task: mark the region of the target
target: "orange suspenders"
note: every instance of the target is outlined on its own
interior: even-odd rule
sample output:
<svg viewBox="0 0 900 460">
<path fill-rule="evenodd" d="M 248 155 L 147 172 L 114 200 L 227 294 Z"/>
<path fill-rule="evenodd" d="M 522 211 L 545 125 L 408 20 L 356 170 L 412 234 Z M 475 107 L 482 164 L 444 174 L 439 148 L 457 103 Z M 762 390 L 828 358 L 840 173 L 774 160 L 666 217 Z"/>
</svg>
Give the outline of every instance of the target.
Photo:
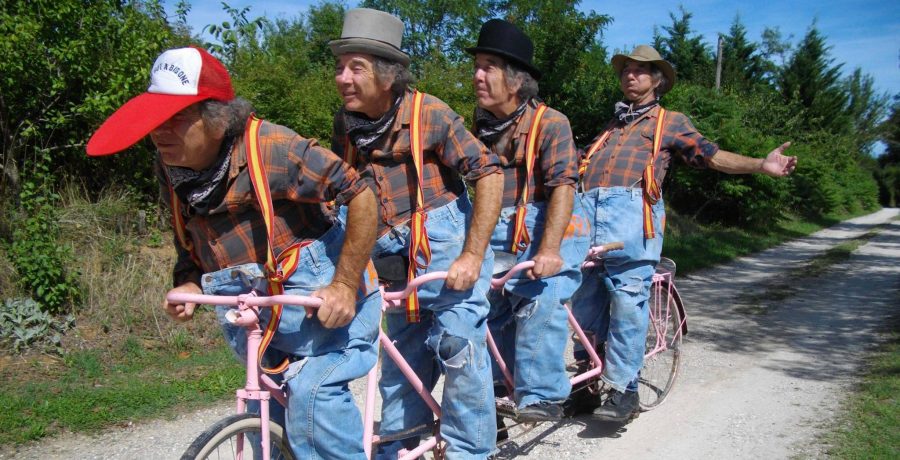
<svg viewBox="0 0 900 460">
<path fill-rule="evenodd" d="M 300 256 L 300 250 L 309 243 L 298 243 L 291 246 L 276 257 L 273 251 L 274 231 L 273 227 L 274 211 L 271 194 L 261 157 L 259 146 L 259 130 L 262 120 L 252 116 L 248 121 L 245 137 L 245 143 L 249 174 L 254 188 L 267 231 L 268 247 L 267 259 L 264 266 L 272 296 L 283 294 L 283 281 L 289 278 L 297 268 Z M 194 261 L 199 267 L 199 260 L 194 252 L 192 243 L 187 236 L 186 227 L 181 215 L 179 201 L 170 183 L 170 188 L 173 217 L 173 225 L 181 246 L 190 253 Z M 283 309 L 283 305 L 273 305 L 270 319 L 264 331 L 258 357 L 261 364 L 263 355 L 276 333 Z M 274 368 L 262 367 L 265 372 L 271 374 L 283 372 L 290 362 L 286 359 Z"/>
<path fill-rule="evenodd" d="M 539 136 L 540 122 L 547 108 L 545 104 L 541 103 L 537 107 L 531 124 L 528 133 L 526 144 L 525 163 L 526 161 L 526 177 L 522 192 L 516 210 L 513 237 L 511 248 L 511 252 L 515 254 L 519 251 L 524 251 L 530 243 L 530 236 L 525 224 L 525 220 L 530 189 L 530 182 L 533 176 L 533 171 L 536 155 L 536 148 Z"/>
<path fill-rule="evenodd" d="M 656 233 L 653 224 L 651 206 L 658 202 L 661 197 L 661 189 L 655 178 L 655 170 L 654 163 L 661 147 L 662 131 L 666 114 L 666 110 L 660 107 L 654 133 L 651 156 L 642 176 L 643 186 L 643 219 L 644 235 L 646 239 L 653 239 Z M 583 178 L 591 158 L 610 136 L 611 130 L 606 130 L 588 150 L 579 165 L 579 178 Z"/>
<path fill-rule="evenodd" d="M 417 269 L 426 269 L 431 262 L 431 251 L 425 226 L 427 216 L 424 210 L 425 201 L 423 187 L 424 141 L 424 127 L 422 121 L 422 109 L 425 93 L 414 91 L 412 113 L 410 119 L 410 141 L 414 166 L 417 178 L 416 201 L 416 208 L 412 214 L 410 224 L 410 235 L 408 281 L 412 281 L 417 276 Z M 413 291 L 407 299 L 407 321 L 412 322 L 420 322 L 419 308 L 420 308 L 417 292 Z M 356 167 L 356 152 L 349 139 L 345 142 L 346 148 L 345 159 L 352 167 Z M 420 254 L 423 262 L 417 261 Z"/>
</svg>

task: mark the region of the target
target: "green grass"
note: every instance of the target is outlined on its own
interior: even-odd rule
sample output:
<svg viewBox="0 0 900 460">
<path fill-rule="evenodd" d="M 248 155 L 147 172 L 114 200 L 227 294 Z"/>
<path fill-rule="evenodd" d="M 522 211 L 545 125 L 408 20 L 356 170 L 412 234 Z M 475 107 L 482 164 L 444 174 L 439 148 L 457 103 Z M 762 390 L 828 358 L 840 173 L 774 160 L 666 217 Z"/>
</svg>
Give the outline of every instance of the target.
<svg viewBox="0 0 900 460">
<path fill-rule="evenodd" d="M 889 342 L 884 345 L 867 360 L 867 373 L 854 395 L 850 397 L 842 408 L 844 412 L 839 418 L 836 430 L 827 437 L 826 442 L 832 447 L 827 451 L 831 457 L 843 459 L 893 459 L 900 458 L 900 317 L 894 317 Z"/>
<path fill-rule="evenodd" d="M 69 354 L 57 364 L 50 366 L 33 363 L 31 369 L 16 369 L 34 378 L 30 382 L 14 376 L 9 368 L 0 377 L 0 444 L 19 443 L 67 431 L 90 431 L 109 426 L 122 425 L 135 420 L 168 414 L 184 408 L 197 408 L 225 398 L 243 383 L 243 370 L 223 344 L 210 351 L 193 354 L 143 350 L 124 359 L 108 362 L 98 351 L 82 351 Z"/>
</svg>

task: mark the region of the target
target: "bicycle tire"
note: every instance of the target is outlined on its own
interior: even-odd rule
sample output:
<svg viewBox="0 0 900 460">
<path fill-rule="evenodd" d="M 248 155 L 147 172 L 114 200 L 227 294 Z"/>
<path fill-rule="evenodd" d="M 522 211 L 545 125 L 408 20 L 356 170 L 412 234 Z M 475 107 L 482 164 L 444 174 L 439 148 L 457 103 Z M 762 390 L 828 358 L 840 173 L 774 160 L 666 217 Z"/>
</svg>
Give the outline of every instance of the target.
<svg viewBox="0 0 900 460">
<path fill-rule="evenodd" d="M 677 378 L 680 363 L 682 335 L 681 330 L 683 305 L 675 287 L 667 279 L 652 282 L 649 303 L 650 317 L 646 341 L 646 349 L 644 363 L 640 373 L 639 383 L 640 407 L 642 411 L 648 411 L 658 406 L 666 399 Z M 665 346 L 662 350 L 650 355 L 657 347 L 660 337 L 664 340 Z"/>
<path fill-rule="evenodd" d="M 238 435 L 260 434 L 261 420 L 257 414 L 244 413 L 232 415 L 221 420 L 199 435 L 184 453 L 180 460 L 237 458 L 236 445 Z M 283 427 L 275 422 L 269 421 L 270 443 L 270 455 L 272 460 L 282 459 L 291 460 L 295 458 L 290 449 Z M 244 458 L 254 458 L 253 449 L 259 449 L 258 441 L 254 443 L 245 435 L 243 440 L 244 450 Z"/>
</svg>

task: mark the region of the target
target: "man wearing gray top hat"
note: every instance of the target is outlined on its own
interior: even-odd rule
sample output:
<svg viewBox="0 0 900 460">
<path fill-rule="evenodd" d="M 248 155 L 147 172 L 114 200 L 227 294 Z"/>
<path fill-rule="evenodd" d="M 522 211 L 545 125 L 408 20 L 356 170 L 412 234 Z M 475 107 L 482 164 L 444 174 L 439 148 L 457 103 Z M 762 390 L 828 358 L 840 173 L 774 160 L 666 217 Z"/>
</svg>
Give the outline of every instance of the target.
<svg viewBox="0 0 900 460">
<path fill-rule="evenodd" d="M 409 90 L 408 56 L 400 50 L 403 24 L 396 16 L 370 9 L 354 9 L 347 12 L 341 38 L 330 42 L 336 61 L 335 82 L 345 104 L 335 117 L 332 149 L 347 160 L 378 195 L 379 228 L 372 258 L 400 255 L 403 259 L 412 258 L 405 279 L 428 272 L 448 271 L 447 280 L 427 283 L 408 299 L 407 310 L 386 314 L 385 324 L 389 334 L 429 390 L 433 388 L 442 372 L 445 376 L 439 433 L 447 443 L 447 458 L 486 458 L 494 450 L 496 429 L 492 380 L 485 338 L 489 305 L 486 297 L 494 256 L 487 244 L 499 214 L 502 180 L 498 159 L 465 129 L 462 118 L 436 97 Z M 393 434 L 433 422 L 432 412 L 390 359 L 383 362 L 380 390 L 383 398 L 381 434 Z M 396 450 L 419 443 L 416 438 L 379 446 L 379 455 L 396 459 Z M 469 200 L 463 180 L 473 183 L 476 191 L 474 203 Z"/>
</svg>

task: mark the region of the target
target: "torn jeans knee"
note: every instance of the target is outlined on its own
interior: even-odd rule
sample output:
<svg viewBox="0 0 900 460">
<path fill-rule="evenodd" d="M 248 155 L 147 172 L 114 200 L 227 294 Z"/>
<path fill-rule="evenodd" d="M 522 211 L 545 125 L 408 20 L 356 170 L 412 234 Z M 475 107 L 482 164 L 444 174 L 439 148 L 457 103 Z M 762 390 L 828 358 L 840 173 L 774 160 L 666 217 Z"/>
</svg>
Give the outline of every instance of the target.
<svg viewBox="0 0 900 460">
<path fill-rule="evenodd" d="M 467 339 L 452 335 L 446 332 L 442 332 L 439 336 L 432 336 L 429 340 L 429 346 L 433 349 L 437 350 L 437 355 L 444 366 L 448 368 L 462 368 L 473 359 L 473 348 L 471 342 Z"/>
</svg>

